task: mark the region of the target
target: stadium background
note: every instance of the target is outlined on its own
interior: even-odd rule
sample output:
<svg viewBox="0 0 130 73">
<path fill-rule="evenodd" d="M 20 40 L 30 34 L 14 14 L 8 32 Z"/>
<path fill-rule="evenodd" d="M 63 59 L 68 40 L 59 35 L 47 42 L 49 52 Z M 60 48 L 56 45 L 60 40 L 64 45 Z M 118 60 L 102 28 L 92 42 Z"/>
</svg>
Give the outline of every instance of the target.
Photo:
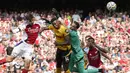
<svg viewBox="0 0 130 73">
<path fill-rule="evenodd" d="M 14 13 L 17 11 L 20 11 L 22 8 L 23 12 L 25 10 L 29 10 L 23 14 L 25 14 L 29 11 L 30 12 L 34 12 L 35 14 L 35 11 L 31 11 L 32 9 L 41 12 L 38 10 L 48 11 L 43 9 L 48 9 L 55 8 L 59 10 L 60 12 L 60 9 L 69 9 L 71 10 L 76 9 L 80 9 L 84 11 L 84 17 L 88 15 L 88 12 L 90 12 L 94 11 L 99 8 L 104 10 L 105 8 L 106 10 L 106 4 L 111 0 L 1 0 L 0 5 L 0 10 L 2 9 L 2 12 L 0 11 L 2 14 L 0 16 L 9 15 L 11 18 L 12 19 L 17 21 L 8 21 L 10 22 L 11 22 L 11 24 L 10 26 L 8 22 L 7 23 L 3 22 L 3 20 L 0 21 L 0 23 L 5 24 L 7 24 L 7 28 L 10 27 L 14 27 L 14 29 L 18 25 L 12 23 L 17 23 L 18 21 L 16 20 L 18 16 L 19 15 Z M 123 31 L 119 26 L 114 26 L 113 25 L 116 25 L 116 23 L 120 24 L 118 22 L 112 24 L 109 24 L 104 26 L 102 26 L 107 28 L 112 27 L 107 25 L 111 25 L 114 27 L 111 28 L 117 29 L 115 28 L 119 29 L 117 31 L 118 33 L 109 30 L 104 28 L 100 28 L 101 31 L 102 29 L 104 33 L 105 30 L 109 31 L 105 33 L 105 36 L 107 36 L 106 41 L 109 41 L 104 44 L 108 44 L 108 47 L 111 39 L 111 35 L 113 35 L 112 38 L 113 40 L 116 35 L 117 39 L 111 43 L 115 45 L 113 45 L 110 44 L 110 46 L 114 46 L 115 47 L 109 47 L 113 49 L 109 51 L 112 51 L 107 55 L 110 55 L 114 62 L 115 63 L 117 63 L 119 61 L 119 65 L 121 64 L 121 66 L 120 67 L 124 67 L 123 69 L 121 68 L 121 70 L 125 71 L 126 68 L 126 70 L 130 68 L 130 62 L 129 58 L 128 61 L 124 56 L 128 54 L 129 56 L 129 52 L 127 52 L 127 47 L 130 48 L 129 43 L 125 41 L 123 41 L 127 43 L 123 45 L 126 45 L 126 47 L 123 47 L 122 45 L 122 42 L 120 43 L 120 40 L 119 43 L 120 44 L 115 44 L 118 43 L 118 42 L 115 41 L 124 39 L 123 37 L 127 38 L 124 40 L 129 40 L 130 38 L 127 34 L 121 34 L 120 33 Z M 41 64 L 38 63 L 39 59 L 41 60 L 41 58 L 45 59 L 45 63 L 46 61 L 50 66 L 46 65 L 48 66 L 46 70 L 50 69 L 52 62 L 55 65 L 53 61 L 51 62 L 50 63 L 51 59 L 54 59 L 54 56 L 51 54 L 54 54 L 54 51 L 49 51 L 48 53 L 48 49 L 51 50 L 49 49 L 53 50 L 52 49 L 56 51 L 56 49 L 55 49 L 52 41 L 54 41 L 52 38 L 51 41 L 46 40 L 42 41 L 41 45 L 45 44 L 45 46 L 41 46 L 37 48 L 37 46 L 34 47 L 37 53 L 36 54 L 36 59 L 33 61 L 35 62 L 37 66 Z M 129 34 L 130 32 L 130 27 L 128 27 L 130 22 L 127 22 L 127 14 L 125 17 L 125 11 L 126 11 L 130 10 L 130 0 L 114 0 L 116 3 L 118 7 L 116 11 L 119 11 L 119 14 L 118 12 L 116 13 L 119 17 L 119 18 L 123 18 L 123 16 L 125 20 L 126 17 L 126 21 L 125 21 L 127 25 L 123 26 L 123 28 L 122 29 L 128 30 Z M 101 35 L 97 34 L 94 34 L 93 31 L 96 31 L 100 29 L 93 27 L 94 30 L 86 34 L 97 35 L 95 37 L 98 43 L 100 40 L 100 42 L 104 41 L 105 42 L 105 40 L 103 40 L 103 38 L 97 37 Z M 15 35 L 14 37 L 11 37 L 9 44 L 11 46 L 16 44 L 20 39 L 15 39 Z M 7 11 L 7 14 L 5 10 L 12 12 L 9 10 L 13 10 L 15 12 L 11 13 L 17 16 L 13 18 Z M 3 24 L 2 31 L 4 32 L 8 31 L 11 29 L 6 29 L 4 25 Z M 3 33 L 3 34 L 5 38 L 5 35 L 9 35 L 10 37 L 10 32 L 6 33 Z M 5 44 L 7 45 L 8 40 L 7 40 L 0 44 Z M 23 31 L 20 31 L 21 34 L 17 34 L 17 36 L 21 37 L 23 37 L 19 35 L 21 35 Z M 98 26 L 98 21 L 96 21 L 96 23 L 97 27 L 100 27 L 100 25 Z M 116 53 L 114 52 L 112 52 L 116 50 L 118 55 L 116 56 L 115 57 Z M 123 11 L 124 11 L 122 15 L 120 16 L 120 12 Z M 42 56 L 38 54 L 39 52 L 40 54 L 42 49 Z M 120 36 L 121 37 L 117 37 L 117 33 L 118 34 L 120 34 Z M 23 22 L 18 23 L 23 25 L 22 26 L 24 25 Z M 103 63 L 108 64 L 110 64 L 106 61 Z M 121 60 L 116 60 L 118 59 L 116 58 L 121 58 Z M 5 65 L 3 65 L 4 69 L 5 69 L 6 69 Z M 120 45 L 122 46 L 117 47 L 116 45 Z M 10 39 L 8 36 L 6 36 L 6 38 Z M 3 70 L 3 68 L 0 67 L 1 70 Z M 43 43 L 47 41 L 49 42 L 45 43 Z M 116 48 L 119 49 L 119 50 L 114 49 Z M 111 33 L 108 35 L 107 34 L 107 33 Z M 16 25 L 16 26 L 12 26 L 12 25 Z M 90 30 L 89 28 L 88 26 L 88 30 Z M 44 67 L 44 63 L 43 66 L 41 67 Z M 119 19 L 117 18 L 116 18 L 114 19 Z M 90 21 L 95 21 L 93 20 L 92 20 Z M 105 24 L 105 22 L 102 23 Z M 123 24 L 122 22 L 121 26 Z M 121 48 L 121 49 L 118 48 L 122 47 Z M 122 51 L 119 51 L 120 49 Z M 40 37 L 39 40 L 41 39 Z M 121 52 L 123 51 L 124 53 Z M 121 63 L 126 63 L 124 64 Z M 37 72 L 37 67 L 36 70 Z M 65 12 L 67 12 L 66 10 Z M 7 18 L 6 16 L 5 18 Z M 103 18 L 102 20 L 104 20 Z M 107 22 L 109 22 L 108 20 Z M 100 30 L 99 32 L 101 32 Z M 49 57 L 48 55 L 49 53 Z M 5 54 L 4 56 L 6 56 Z M 20 61 L 19 59 L 18 61 Z M 125 67 L 123 66 L 125 65 Z M 126 27 L 128 28 L 125 28 Z M 121 32 L 120 31 L 121 29 Z M 82 35 L 83 37 L 83 34 Z M 46 48 L 43 48 L 44 47 Z M 110 70 L 111 72 L 111 69 Z M 118 69 L 117 70 L 118 72 Z"/>
<path fill-rule="evenodd" d="M 4 9 L 5 8 L 9 10 L 10 9 L 12 10 L 25 9 L 23 10 L 28 9 L 43 9 L 41 10 L 45 9 L 49 9 L 54 7 L 58 9 L 67 9 L 67 8 L 71 9 L 75 8 L 73 9 L 77 8 L 75 9 L 82 9 L 84 10 L 84 14 L 88 14 L 88 12 L 93 11 L 96 9 L 100 8 L 102 9 L 106 9 L 106 5 L 110 0 L 2 0 L 0 3 L 0 8 Z M 130 0 L 111 0 L 112 1 L 116 2 L 118 6 L 117 11 L 125 11 L 130 9 Z"/>
</svg>

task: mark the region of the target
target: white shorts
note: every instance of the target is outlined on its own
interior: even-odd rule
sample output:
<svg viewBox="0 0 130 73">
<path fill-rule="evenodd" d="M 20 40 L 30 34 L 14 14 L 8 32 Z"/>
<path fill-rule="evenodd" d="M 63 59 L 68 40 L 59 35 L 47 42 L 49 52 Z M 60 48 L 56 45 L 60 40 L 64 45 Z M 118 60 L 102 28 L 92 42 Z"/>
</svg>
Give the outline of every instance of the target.
<svg viewBox="0 0 130 73">
<path fill-rule="evenodd" d="M 96 67 L 89 65 L 85 68 L 90 69 L 98 69 Z"/>
<path fill-rule="evenodd" d="M 85 68 L 90 69 L 99 69 L 101 68 L 97 68 L 93 66 L 89 65 Z M 100 73 L 102 72 L 97 72 Z"/>
<path fill-rule="evenodd" d="M 11 56 L 16 57 L 24 57 L 26 59 L 32 60 L 32 58 L 34 50 L 32 47 L 34 46 L 30 44 L 29 44 L 24 41 L 22 41 L 16 45 L 13 50 L 11 54 Z"/>
</svg>

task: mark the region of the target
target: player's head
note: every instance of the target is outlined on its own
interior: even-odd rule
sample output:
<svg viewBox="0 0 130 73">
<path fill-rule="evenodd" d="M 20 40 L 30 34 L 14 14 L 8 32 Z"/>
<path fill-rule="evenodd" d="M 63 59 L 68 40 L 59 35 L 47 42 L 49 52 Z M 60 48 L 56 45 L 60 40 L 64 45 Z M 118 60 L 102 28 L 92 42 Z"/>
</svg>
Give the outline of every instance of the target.
<svg viewBox="0 0 130 73">
<path fill-rule="evenodd" d="M 53 18 L 51 21 L 53 26 L 57 29 L 59 29 L 61 24 L 61 23 L 57 18 Z"/>
<path fill-rule="evenodd" d="M 26 17 L 27 21 L 28 19 L 29 25 L 32 25 L 35 19 L 33 15 L 32 14 L 28 14 Z"/>
<path fill-rule="evenodd" d="M 93 37 L 89 36 L 86 36 L 85 39 L 86 43 L 88 47 L 92 46 L 92 45 L 95 41 Z"/>
<path fill-rule="evenodd" d="M 89 41 L 92 45 L 93 44 L 95 40 L 93 40 L 95 39 L 91 37 L 88 39 L 88 43 Z"/>
<path fill-rule="evenodd" d="M 77 30 L 80 26 L 81 25 L 77 22 L 75 20 L 72 24 L 71 29 L 73 30 Z"/>
<path fill-rule="evenodd" d="M 32 22 L 34 18 L 35 17 L 31 14 L 28 14 L 26 17 L 26 19 L 30 22 Z"/>
</svg>

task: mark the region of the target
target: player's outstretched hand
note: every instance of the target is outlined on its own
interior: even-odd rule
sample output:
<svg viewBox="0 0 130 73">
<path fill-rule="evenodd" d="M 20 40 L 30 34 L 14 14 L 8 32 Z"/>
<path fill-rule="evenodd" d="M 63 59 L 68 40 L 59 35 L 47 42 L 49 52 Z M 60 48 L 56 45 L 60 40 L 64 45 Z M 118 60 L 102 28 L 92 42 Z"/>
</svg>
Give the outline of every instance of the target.
<svg viewBox="0 0 130 73">
<path fill-rule="evenodd" d="M 57 10 L 54 8 L 52 8 L 52 11 L 56 13 L 57 13 Z"/>
</svg>

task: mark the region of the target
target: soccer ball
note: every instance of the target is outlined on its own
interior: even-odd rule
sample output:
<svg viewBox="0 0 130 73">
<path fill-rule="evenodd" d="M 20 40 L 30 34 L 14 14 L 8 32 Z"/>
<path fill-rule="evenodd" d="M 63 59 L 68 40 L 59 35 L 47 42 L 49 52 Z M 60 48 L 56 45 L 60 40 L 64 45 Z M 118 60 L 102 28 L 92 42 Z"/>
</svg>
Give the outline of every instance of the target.
<svg viewBox="0 0 130 73">
<path fill-rule="evenodd" d="M 115 2 L 111 1 L 107 3 L 107 8 L 109 11 L 113 11 L 116 10 L 117 6 Z"/>
</svg>

